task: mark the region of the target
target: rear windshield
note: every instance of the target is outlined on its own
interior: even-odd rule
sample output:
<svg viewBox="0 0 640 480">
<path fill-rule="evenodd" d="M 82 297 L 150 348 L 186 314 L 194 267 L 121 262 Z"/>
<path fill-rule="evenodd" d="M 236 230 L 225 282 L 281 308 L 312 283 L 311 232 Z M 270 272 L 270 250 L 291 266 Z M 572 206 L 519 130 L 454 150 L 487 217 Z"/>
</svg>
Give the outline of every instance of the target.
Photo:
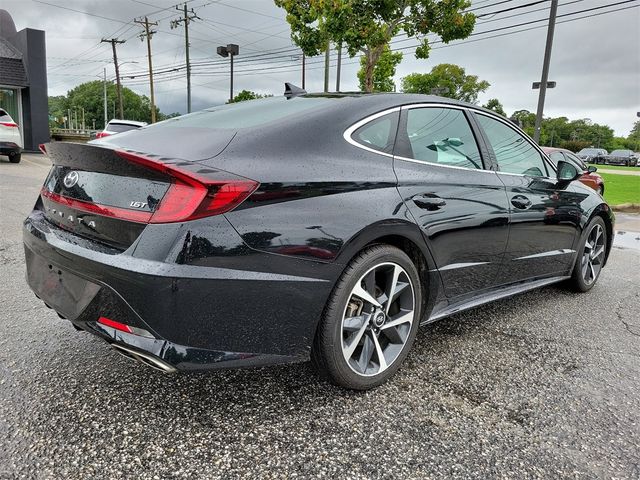
<svg viewBox="0 0 640 480">
<path fill-rule="evenodd" d="M 106 130 L 110 131 L 111 132 L 119 133 L 123 132 L 140 128 L 139 126 L 131 125 L 132 124 L 113 123 L 109 123 L 107 126 Z"/>
<path fill-rule="evenodd" d="M 334 100 L 324 97 L 297 97 L 289 99 L 283 96 L 221 105 L 198 112 L 171 119 L 153 126 L 155 128 L 164 126 L 179 127 L 192 127 L 216 129 L 227 129 L 231 130 L 259 126 L 302 113 L 323 108 L 331 104 Z"/>
<path fill-rule="evenodd" d="M 630 150 L 615 150 L 611 152 L 611 156 L 630 156 L 632 153 L 632 151 Z"/>
</svg>

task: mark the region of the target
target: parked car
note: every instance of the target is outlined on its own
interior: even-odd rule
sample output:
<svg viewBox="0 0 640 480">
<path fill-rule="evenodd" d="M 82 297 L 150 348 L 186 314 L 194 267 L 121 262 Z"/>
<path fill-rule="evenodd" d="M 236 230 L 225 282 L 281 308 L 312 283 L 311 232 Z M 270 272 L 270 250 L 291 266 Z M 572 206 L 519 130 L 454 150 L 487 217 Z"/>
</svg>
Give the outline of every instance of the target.
<svg viewBox="0 0 640 480">
<path fill-rule="evenodd" d="M 610 165 L 637 166 L 638 162 L 638 158 L 635 153 L 631 150 L 623 149 L 618 149 L 613 151 L 608 155 L 604 157 L 605 164 Z"/>
<path fill-rule="evenodd" d="M 566 161 L 572 164 L 581 174 L 578 180 L 588 186 L 595 190 L 602 195 L 604 194 L 604 181 L 600 175 L 596 173 L 598 168 L 594 166 L 589 166 L 580 158 L 575 154 L 569 150 L 551 147 L 542 147 L 542 150 L 546 153 L 553 163 L 557 166 L 559 161 Z"/>
<path fill-rule="evenodd" d="M 6 110 L 0 108 L 0 155 L 8 156 L 10 163 L 19 163 L 21 159 L 21 153 L 23 148 L 23 144 L 19 126 L 11 117 Z"/>
<path fill-rule="evenodd" d="M 584 148 L 578 152 L 577 155 L 580 158 L 585 162 L 598 164 L 603 163 L 604 157 L 608 154 L 607 150 L 599 148 Z"/>
<path fill-rule="evenodd" d="M 127 131 L 138 129 L 148 124 L 146 122 L 142 122 L 127 120 L 119 120 L 116 119 L 109 121 L 103 131 L 98 133 L 96 136 L 97 139 L 120 133 Z"/>
<path fill-rule="evenodd" d="M 612 243 L 614 215 L 599 194 L 577 181 L 581 174 L 570 162 L 560 160 L 557 168 L 525 133 L 499 114 L 442 97 L 396 94 L 309 94 L 303 93 L 218 106 L 87 144 L 56 142 L 46 146 L 53 165 L 35 206 L 23 225 L 28 284 L 39 298 L 74 325 L 103 339 L 121 354 L 167 372 L 271 364 L 311 360 L 321 375 L 344 387 L 367 390 L 384 382 L 399 368 L 414 341 L 418 326 L 500 298 L 563 281 L 578 291 L 591 290 L 606 263 Z"/>
</svg>

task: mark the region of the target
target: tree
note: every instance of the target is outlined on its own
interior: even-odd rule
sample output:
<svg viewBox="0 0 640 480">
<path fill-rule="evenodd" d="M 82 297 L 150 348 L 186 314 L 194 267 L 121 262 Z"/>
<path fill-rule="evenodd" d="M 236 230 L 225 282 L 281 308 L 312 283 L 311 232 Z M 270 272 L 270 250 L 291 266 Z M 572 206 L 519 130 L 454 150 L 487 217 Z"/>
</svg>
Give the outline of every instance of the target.
<svg viewBox="0 0 640 480">
<path fill-rule="evenodd" d="M 59 96 L 54 96 L 48 97 L 48 101 L 49 123 L 50 128 L 62 128 L 64 125 L 64 118 L 67 114 L 66 102 L 66 98 L 63 94 Z"/>
<path fill-rule="evenodd" d="M 493 99 L 488 100 L 488 102 L 482 107 L 491 110 L 501 115 L 506 117 L 507 116 L 505 111 L 504 110 L 502 105 L 498 99 L 493 98 Z"/>
<path fill-rule="evenodd" d="M 330 42 L 345 45 L 350 58 L 360 53 L 365 57 L 363 72 L 364 90 L 371 93 L 374 89 L 374 80 L 375 68 L 391 39 L 402 31 L 409 37 L 415 37 L 420 41 L 415 53 L 417 58 L 428 58 L 430 49 L 427 33 L 435 33 L 446 43 L 454 40 L 468 37 L 473 30 L 475 23 L 475 15 L 465 11 L 472 3 L 468 0 L 332 0 L 275 0 L 276 5 L 286 10 L 287 14 L 286 18 L 291 27 L 291 37 L 294 43 L 299 46 L 307 56 L 315 56 L 326 50 Z"/>
<path fill-rule="evenodd" d="M 479 94 L 487 89 L 490 85 L 488 81 L 478 79 L 476 75 L 467 75 L 464 68 L 453 64 L 440 64 L 433 67 L 430 73 L 413 73 L 407 76 L 402 79 L 402 88 L 404 93 L 410 93 L 431 94 L 432 89 L 437 88 L 443 88 L 448 90 L 440 95 L 471 103 L 475 103 Z"/>
<path fill-rule="evenodd" d="M 395 90 L 395 84 L 392 77 L 395 75 L 397 65 L 401 62 L 403 55 L 401 52 L 392 52 L 388 46 L 385 46 L 383 51 L 378 61 L 373 70 L 373 89 L 370 91 L 383 92 L 390 92 Z M 362 56 L 360 61 L 361 67 L 357 74 L 360 84 L 360 90 L 366 91 L 366 66 L 367 62 L 365 56 Z"/>
<path fill-rule="evenodd" d="M 259 94 L 255 92 L 247 90 L 242 90 L 235 96 L 234 96 L 232 100 L 226 103 L 235 103 L 248 100 L 258 99 L 263 98 L 270 97 L 273 95 L 265 95 Z"/>
<path fill-rule="evenodd" d="M 63 126 L 63 117 L 67 116 L 70 109 L 80 122 L 82 118 L 82 109 L 84 109 L 85 124 L 87 128 L 93 127 L 94 122 L 97 129 L 104 129 L 104 116 L 103 81 L 96 80 L 81 84 L 67 92 L 67 96 L 49 97 L 49 116 L 55 118 L 57 126 Z M 151 122 L 151 110 L 149 98 L 144 95 L 140 95 L 123 86 L 122 90 L 124 109 L 124 119 Z M 109 120 L 115 117 L 116 113 L 113 106 L 117 100 L 116 86 L 112 83 L 107 83 L 107 119 Z M 156 106 L 156 115 L 158 122 L 169 117 L 161 113 Z M 175 117 L 178 114 L 170 114 Z"/>
</svg>

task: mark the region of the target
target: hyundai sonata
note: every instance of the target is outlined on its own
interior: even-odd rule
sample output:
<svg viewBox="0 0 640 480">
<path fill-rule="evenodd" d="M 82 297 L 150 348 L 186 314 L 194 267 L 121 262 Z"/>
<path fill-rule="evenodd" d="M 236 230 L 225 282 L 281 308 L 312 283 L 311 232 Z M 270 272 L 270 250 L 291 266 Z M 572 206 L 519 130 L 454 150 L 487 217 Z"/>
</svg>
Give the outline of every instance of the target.
<svg viewBox="0 0 640 480">
<path fill-rule="evenodd" d="M 505 118 L 478 107 L 437 97 L 396 94 L 308 94 L 294 90 L 284 96 L 215 107 L 86 144 L 52 143 L 45 146 L 53 165 L 30 216 L 23 222 L 28 283 L 40 299 L 79 329 L 98 335 L 123 354 L 164 371 L 250 366 L 311 360 L 323 377 L 348 388 L 365 389 L 380 385 L 400 367 L 414 340 L 419 326 L 481 304 L 561 281 L 582 292 L 592 288 L 606 262 L 612 243 L 614 215 L 600 196 L 576 180 L 581 173 L 564 160 L 555 166 L 532 140 Z"/>
</svg>

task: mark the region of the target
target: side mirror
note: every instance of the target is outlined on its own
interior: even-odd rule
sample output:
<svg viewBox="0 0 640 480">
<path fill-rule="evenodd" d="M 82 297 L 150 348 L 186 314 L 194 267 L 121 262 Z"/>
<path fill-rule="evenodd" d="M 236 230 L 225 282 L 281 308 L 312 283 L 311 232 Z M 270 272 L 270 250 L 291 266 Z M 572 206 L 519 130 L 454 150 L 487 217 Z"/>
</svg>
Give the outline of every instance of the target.
<svg viewBox="0 0 640 480">
<path fill-rule="evenodd" d="M 569 182 L 579 178 L 581 174 L 574 165 L 566 161 L 560 160 L 557 165 L 557 179 L 562 182 Z"/>
<path fill-rule="evenodd" d="M 589 173 L 593 173 L 597 172 L 597 167 L 593 166 L 588 166 L 587 172 L 588 171 Z"/>
</svg>

